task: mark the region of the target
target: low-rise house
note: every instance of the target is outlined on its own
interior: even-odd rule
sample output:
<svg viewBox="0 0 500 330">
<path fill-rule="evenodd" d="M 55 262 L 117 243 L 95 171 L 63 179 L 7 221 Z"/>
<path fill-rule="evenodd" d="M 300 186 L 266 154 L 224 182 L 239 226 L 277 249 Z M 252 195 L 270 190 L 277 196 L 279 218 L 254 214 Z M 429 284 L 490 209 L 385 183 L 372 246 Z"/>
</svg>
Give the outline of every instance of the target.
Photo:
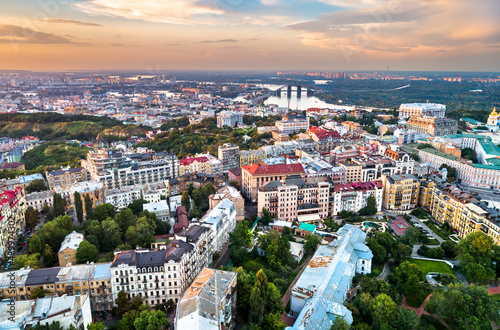
<svg viewBox="0 0 500 330">
<path fill-rule="evenodd" d="M 155 214 L 159 220 L 164 221 L 170 221 L 170 209 L 168 204 L 166 200 L 161 200 L 158 202 L 143 204 L 143 210 Z"/>
<path fill-rule="evenodd" d="M 59 265 L 63 266 L 69 263 L 76 264 L 76 252 L 80 244 L 84 239 L 84 235 L 74 231 L 67 235 L 64 239 L 58 252 Z"/>
<path fill-rule="evenodd" d="M 302 222 L 296 230 L 296 235 L 298 236 L 305 237 L 309 235 L 314 235 L 316 231 L 316 226 L 312 224 Z"/>
<path fill-rule="evenodd" d="M 40 212 L 43 209 L 44 205 L 48 205 L 49 207 L 53 205 L 53 197 L 54 193 L 50 190 L 48 191 L 35 192 L 28 194 L 27 193 L 25 197 L 26 199 L 26 203 L 28 207 L 30 206 L 34 208 L 36 210 Z"/>
</svg>

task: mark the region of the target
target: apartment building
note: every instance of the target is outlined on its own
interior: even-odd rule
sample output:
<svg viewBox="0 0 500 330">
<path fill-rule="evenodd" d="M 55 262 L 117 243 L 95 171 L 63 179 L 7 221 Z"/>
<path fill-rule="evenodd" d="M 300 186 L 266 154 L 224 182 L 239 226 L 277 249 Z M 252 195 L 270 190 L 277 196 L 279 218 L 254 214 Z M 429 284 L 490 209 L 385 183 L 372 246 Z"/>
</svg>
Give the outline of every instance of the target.
<svg viewBox="0 0 500 330">
<path fill-rule="evenodd" d="M 80 233 L 74 231 L 66 236 L 61 244 L 58 254 L 59 265 L 63 266 L 69 263 L 76 264 L 76 253 L 78 248 L 80 244 L 84 239 L 84 235 Z"/>
<path fill-rule="evenodd" d="M 375 197 L 377 204 L 377 212 L 382 211 L 383 193 L 383 186 L 381 181 L 369 181 L 367 182 L 351 183 L 335 185 L 333 192 L 333 201 L 331 207 L 331 215 L 338 215 L 340 212 L 345 211 L 357 212 L 361 209 L 367 206 L 368 197 L 372 196 Z"/>
<path fill-rule="evenodd" d="M 178 329 L 234 329 L 236 317 L 237 277 L 237 273 L 233 272 L 204 268 L 188 288 L 177 305 L 177 311 L 175 319 L 175 328 Z"/>
<path fill-rule="evenodd" d="M 52 190 L 60 186 L 67 186 L 72 185 L 79 182 L 83 182 L 91 180 L 90 174 L 84 167 L 70 168 L 62 168 L 64 169 L 54 171 L 46 172 L 47 182 L 50 189 Z"/>
<path fill-rule="evenodd" d="M 228 199 L 224 199 L 202 217 L 199 222 L 203 226 L 209 228 L 211 237 L 209 247 L 209 252 L 211 256 L 216 252 L 221 252 L 223 247 L 229 240 L 229 233 L 235 230 L 237 223 L 237 212 L 234 203 Z"/>
<path fill-rule="evenodd" d="M 43 209 L 44 205 L 52 206 L 53 204 L 53 191 L 49 190 L 47 191 L 35 192 L 28 194 L 26 194 L 25 198 L 27 207 L 31 206 L 32 207 L 36 210 L 40 212 Z"/>
<path fill-rule="evenodd" d="M 218 147 L 218 159 L 222 162 L 223 170 L 224 175 L 228 170 L 240 166 L 239 146 L 230 143 L 226 143 Z"/>
<path fill-rule="evenodd" d="M 330 161 L 332 164 L 337 165 L 341 162 L 345 161 L 350 158 L 355 158 L 361 156 L 374 154 L 374 150 L 373 146 L 368 144 L 364 145 L 347 145 L 339 146 L 334 149 L 330 151 Z"/>
<path fill-rule="evenodd" d="M 432 103 L 409 103 L 405 104 L 401 104 L 399 110 L 399 118 L 404 119 L 409 118 L 413 116 L 421 117 L 422 116 L 428 116 L 438 118 L 444 118 L 445 116 L 446 109 L 445 105 Z"/>
<path fill-rule="evenodd" d="M 358 163 L 351 160 L 345 160 L 347 161 L 340 162 L 339 165 L 342 169 L 343 168 L 346 174 L 346 183 L 349 183 L 360 182 L 362 178 L 362 165 Z"/>
<path fill-rule="evenodd" d="M 210 210 L 214 209 L 219 203 L 228 198 L 235 206 L 237 214 L 236 214 L 238 222 L 239 221 L 244 219 L 244 212 L 245 210 L 244 199 L 240 192 L 235 188 L 229 185 L 227 185 L 217 190 L 215 194 L 209 196 L 209 206 Z"/>
<path fill-rule="evenodd" d="M 58 186 L 53 190 L 62 196 L 66 201 L 68 206 L 73 205 L 74 207 L 74 193 L 77 192 L 80 194 L 83 205 L 86 195 L 92 200 L 94 206 L 100 205 L 104 203 L 105 199 L 104 194 L 104 183 L 97 181 L 86 181 L 84 182 L 79 182 L 66 186 Z M 84 211 L 85 214 L 85 208 Z"/>
<path fill-rule="evenodd" d="M 419 200 L 420 183 L 417 177 L 412 174 L 404 174 L 402 175 L 382 175 L 382 181 L 384 189 L 382 205 L 385 209 L 398 212 L 399 211 L 405 211 L 410 210 L 416 207 Z"/>
<path fill-rule="evenodd" d="M 144 204 L 143 205 L 143 210 L 155 214 L 159 220 L 164 221 L 170 221 L 170 209 L 167 201 L 166 200 L 162 200 L 158 202 L 152 202 Z"/>
<path fill-rule="evenodd" d="M 433 136 L 442 136 L 447 135 L 456 134 L 458 129 L 458 124 L 456 120 L 449 118 L 439 118 L 424 116 L 413 116 L 408 119 L 406 124 L 406 128 L 414 130 L 418 133 L 423 134 L 429 134 Z"/>
<path fill-rule="evenodd" d="M 174 178 L 179 176 L 179 161 L 175 154 L 164 152 L 141 154 L 137 157 L 133 154 L 128 155 L 117 149 L 100 148 L 88 153 L 86 160 L 82 160 L 82 167 L 88 171 L 93 181 L 104 183 L 105 189 L 110 189 L 161 182 L 170 178 Z"/>
<path fill-rule="evenodd" d="M 13 190 L 8 190 L 0 192 L 0 258 L 13 257 L 15 252 L 15 242 L 17 241 L 18 235 L 24 232 L 25 228 L 25 217 L 26 203 L 24 191 L 22 187 L 18 187 Z"/>
<path fill-rule="evenodd" d="M 126 186 L 128 187 L 116 188 L 106 190 L 105 202 L 114 206 L 118 210 L 126 209 L 128 205 L 134 201 L 142 198 L 142 189 L 138 186 Z"/>
<path fill-rule="evenodd" d="M 179 161 L 179 175 L 182 175 L 190 173 L 204 173 L 208 174 L 212 173 L 211 166 L 210 162 L 208 158 L 204 156 L 200 157 L 191 157 L 187 157 Z"/>
<path fill-rule="evenodd" d="M 284 133 L 290 135 L 295 133 L 297 134 L 301 132 L 306 132 L 309 128 L 309 118 L 302 119 L 298 118 L 294 118 L 296 119 L 292 119 L 276 121 L 275 124 L 276 127 L 279 132 Z"/>
<path fill-rule="evenodd" d="M 360 124 L 355 122 L 349 121 L 345 121 L 341 123 L 345 128 L 348 133 L 352 135 L 357 134 L 359 134 L 363 129 L 363 125 Z"/>
<path fill-rule="evenodd" d="M 344 141 L 338 131 L 332 130 L 327 130 L 317 127 L 311 127 L 308 132 L 308 136 L 314 141 L 316 142 L 316 150 L 322 152 L 328 152 L 338 146 L 342 144 Z"/>
<path fill-rule="evenodd" d="M 376 155 L 365 156 L 352 159 L 352 162 L 361 166 L 361 178 L 359 181 L 365 182 L 380 179 L 382 175 L 407 174 L 413 173 L 414 169 L 414 162 L 408 154 L 404 153 L 401 158 L 394 158 L 397 160 L 393 160 L 386 156 Z M 385 152 L 390 154 L 394 151 L 390 150 Z M 397 156 L 401 155 L 397 151 Z"/>
<path fill-rule="evenodd" d="M 329 213 L 329 201 L 331 184 L 324 178 L 319 177 L 315 178 L 304 178 L 298 174 L 288 176 L 283 180 L 275 180 L 266 184 L 258 190 L 258 214 L 262 217 L 262 209 L 265 208 L 279 220 L 288 221 L 297 221 L 301 222 L 306 221 L 317 221 L 328 217 Z"/>
<path fill-rule="evenodd" d="M 257 190 L 272 181 L 285 179 L 288 175 L 299 175 L 303 177 L 305 173 L 301 164 L 289 164 L 269 165 L 265 165 L 251 164 L 253 165 L 248 165 L 241 168 L 242 172 L 242 193 L 253 202 L 257 202 Z"/>
<path fill-rule="evenodd" d="M 258 163 L 261 160 L 266 158 L 266 154 L 264 150 L 256 149 L 258 150 L 247 150 L 241 151 L 239 152 L 240 156 L 240 167 L 244 166 Z"/>
<path fill-rule="evenodd" d="M 206 157 L 209 161 L 210 166 L 210 170 L 205 174 L 219 175 L 223 175 L 223 166 L 221 160 L 208 153 L 204 154 L 196 154 L 195 157 Z"/>
</svg>

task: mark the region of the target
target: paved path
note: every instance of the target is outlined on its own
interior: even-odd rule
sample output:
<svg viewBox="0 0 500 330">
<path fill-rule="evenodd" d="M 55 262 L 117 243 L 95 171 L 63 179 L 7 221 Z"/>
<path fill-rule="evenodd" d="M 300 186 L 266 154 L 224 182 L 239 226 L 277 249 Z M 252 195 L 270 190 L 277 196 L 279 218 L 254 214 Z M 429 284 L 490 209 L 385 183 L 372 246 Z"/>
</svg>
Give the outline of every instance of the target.
<svg viewBox="0 0 500 330">
<path fill-rule="evenodd" d="M 411 217 L 414 223 L 417 223 L 421 225 L 423 229 L 427 230 L 431 235 L 434 238 L 441 244 L 444 240 L 426 225 L 421 220 L 414 216 L 410 214 L 407 214 L 407 215 Z M 390 212 L 386 210 L 383 210 L 382 212 L 387 215 L 389 215 L 395 217 L 400 216 L 404 216 L 405 214 L 399 214 Z"/>
<path fill-rule="evenodd" d="M 388 260 L 384 265 L 384 269 L 383 269 L 382 273 L 377 276 L 377 280 L 385 280 L 385 279 L 390 272 L 391 272 L 390 267 L 392 266 L 393 262 L 392 260 Z"/>
<path fill-rule="evenodd" d="M 217 269 L 221 267 L 226 267 L 229 262 L 230 257 L 229 256 L 230 252 L 229 247 L 230 242 L 227 242 L 222 249 L 220 255 L 220 257 L 212 267 L 212 268 Z"/>
<path fill-rule="evenodd" d="M 291 291 L 298 280 L 302 274 L 312 257 L 313 256 L 309 256 L 303 263 L 301 267 L 303 267 L 302 268 L 294 279 L 285 293 L 282 298 L 282 306 L 285 308 L 290 298 Z"/>
<path fill-rule="evenodd" d="M 450 329 L 450 327 L 436 315 L 428 312 L 424 309 L 426 303 L 430 298 L 432 295 L 431 293 L 424 301 L 420 307 L 419 308 L 415 308 L 408 305 L 407 305 L 405 296 L 403 296 L 402 303 L 405 308 L 415 311 L 419 318 L 424 314 L 427 315 L 431 316 L 438 320 L 441 323 L 448 329 Z"/>
</svg>

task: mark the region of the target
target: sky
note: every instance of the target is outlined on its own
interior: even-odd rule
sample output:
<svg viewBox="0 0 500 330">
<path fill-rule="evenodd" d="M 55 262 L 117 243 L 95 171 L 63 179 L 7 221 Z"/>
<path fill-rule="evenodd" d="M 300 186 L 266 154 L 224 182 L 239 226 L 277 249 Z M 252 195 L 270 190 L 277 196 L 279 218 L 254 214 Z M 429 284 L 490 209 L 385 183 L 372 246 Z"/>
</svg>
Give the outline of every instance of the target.
<svg viewBox="0 0 500 330">
<path fill-rule="evenodd" d="M 0 70 L 62 71 L 73 70 L 139 70 L 155 74 L 173 70 L 324 70 L 330 71 L 353 70 L 395 70 L 449 71 L 500 71 L 500 0 L 302 0 L 24 0 L 20 1 L 0 0 Z"/>
</svg>

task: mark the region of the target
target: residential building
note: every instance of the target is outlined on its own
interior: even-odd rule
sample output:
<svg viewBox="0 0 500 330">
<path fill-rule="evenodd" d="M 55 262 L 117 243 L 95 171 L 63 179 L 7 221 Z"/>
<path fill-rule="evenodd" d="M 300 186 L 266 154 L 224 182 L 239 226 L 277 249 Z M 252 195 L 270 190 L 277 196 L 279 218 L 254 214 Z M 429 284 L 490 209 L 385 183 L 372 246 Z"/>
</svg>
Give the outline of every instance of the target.
<svg viewBox="0 0 500 330">
<path fill-rule="evenodd" d="M 335 149 L 330 151 L 330 162 L 335 165 L 337 165 L 341 162 L 360 156 L 371 155 L 375 152 L 373 146 L 367 144 L 365 145 L 345 145 L 336 147 Z"/>
<path fill-rule="evenodd" d="M 445 105 L 432 103 L 410 103 L 406 104 L 401 104 L 399 110 L 399 118 L 404 119 L 409 118 L 412 116 L 422 117 L 423 116 L 428 116 L 438 118 L 444 118 L 445 116 L 446 109 Z"/>
<path fill-rule="evenodd" d="M 74 168 L 67 168 L 62 168 L 64 169 L 48 172 L 46 172 L 47 182 L 50 189 L 52 190 L 60 186 L 67 186 L 72 185 L 79 182 L 83 182 L 91 180 L 90 174 L 87 170 L 82 167 Z"/>
<path fill-rule="evenodd" d="M 24 191 L 22 187 L 18 187 L 13 190 L 8 190 L 0 192 L 0 258 L 9 257 L 14 257 L 15 252 L 15 242 L 17 241 L 18 235 L 24 232 L 25 228 L 25 212 L 26 208 Z"/>
<path fill-rule="evenodd" d="M 35 300 L 15 301 L 11 301 L 5 300 L 0 302 L 0 329 L 25 329 L 34 327 L 38 325 L 44 326 L 48 326 L 57 321 L 63 329 L 68 329 L 73 326 L 76 329 L 87 329 L 87 325 L 92 323 L 92 317 L 89 295 L 68 296 L 66 295 L 61 297 L 53 296 L 48 296 L 44 298 L 39 298 Z M 16 312 L 12 314 L 12 309 Z"/>
<path fill-rule="evenodd" d="M 196 157 L 205 157 L 209 160 L 210 170 L 205 174 L 219 175 L 223 175 L 223 166 L 221 160 L 208 153 L 204 154 L 196 154 Z"/>
<path fill-rule="evenodd" d="M 170 221 L 170 211 L 169 206 L 166 200 L 160 200 L 162 201 L 143 204 L 143 210 L 155 214 L 159 220 L 164 221 Z"/>
<path fill-rule="evenodd" d="M 102 182 L 105 184 L 105 189 L 113 189 L 128 186 L 143 185 L 162 181 L 179 176 L 179 162 L 175 154 L 165 152 L 138 154 L 125 154 L 118 149 L 99 148 L 94 148 L 94 151 L 88 152 L 86 160 L 82 160 L 82 167 L 88 171 L 93 181 Z"/>
<path fill-rule="evenodd" d="M 447 135 L 456 134 L 458 129 L 458 124 L 456 120 L 449 118 L 439 118 L 424 116 L 412 116 L 407 120 L 406 125 L 407 129 L 411 129 L 421 134 L 429 134 L 433 136 L 440 136 Z"/>
<path fill-rule="evenodd" d="M 142 199 L 142 192 L 140 187 L 136 186 L 129 186 L 127 187 L 108 189 L 106 191 L 105 202 L 112 205 L 119 210 L 127 208 L 129 204 L 138 199 Z"/>
<path fill-rule="evenodd" d="M 384 187 L 383 200 L 382 205 L 385 209 L 398 212 L 399 211 L 405 211 L 410 210 L 416 207 L 419 200 L 420 183 L 417 177 L 412 174 L 406 174 L 402 175 L 382 175 L 382 182 Z"/>
<path fill-rule="evenodd" d="M 309 128 L 309 118 L 297 118 L 293 119 L 276 121 L 275 124 L 276 127 L 279 132 L 291 135 L 292 134 L 301 132 L 306 132 Z"/>
<path fill-rule="evenodd" d="M 178 303 L 175 321 L 175 329 L 205 330 L 214 329 L 233 329 L 235 325 L 236 315 L 237 277 L 237 273 L 233 272 L 204 268 L 194 281 L 188 288 Z"/>
<path fill-rule="evenodd" d="M 20 171 L 25 170 L 25 166 L 23 163 L 19 162 L 7 162 L 0 165 L 0 170 L 11 170 Z"/>
<path fill-rule="evenodd" d="M 362 165 L 358 163 L 351 160 L 347 160 L 342 162 L 341 163 L 340 161 L 339 166 L 343 168 L 346 174 L 346 183 L 350 183 L 359 182 L 362 180 Z"/>
<path fill-rule="evenodd" d="M 242 193 L 253 202 L 257 202 L 257 190 L 272 181 L 285 179 L 289 175 L 299 175 L 303 177 L 305 173 L 301 164 L 291 164 L 269 165 L 263 165 L 253 164 L 242 167 Z"/>
<path fill-rule="evenodd" d="M 296 235 L 302 237 L 306 237 L 310 235 L 314 235 L 316 231 L 316 225 L 303 222 L 301 222 L 299 226 L 296 230 Z"/>
<path fill-rule="evenodd" d="M 290 242 L 290 250 L 291 254 L 295 261 L 300 262 L 303 257 L 304 257 L 305 253 L 304 244 L 294 242 Z"/>
<path fill-rule="evenodd" d="M 229 185 L 221 188 L 217 190 L 215 194 L 209 196 L 209 206 L 210 210 L 214 209 L 219 203 L 225 199 L 229 199 L 235 206 L 237 214 L 237 220 L 239 221 L 244 219 L 244 210 L 245 206 L 244 199 L 240 192 L 235 188 Z"/>
<path fill-rule="evenodd" d="M 222 128 L 225 126 L 232 127 L 243 124 L 243 112 L 235 111 L 236 112 L 228 111 L 222 111 L 218 113 L 217 114 L 217 127 Z"/>
<path fill-rule="evenodd" d="M 345 121 L 341 123 L 345 128 L 348 133 L 352 135 L 357 134 L 359 134 L 363 129 L 363 125 L 360 124 L 355 122 L 349 121 Z"/>
<path fill-rule="evenodd" d="M 179 175 L 183 175 L 189 173 L 204 173 L 209 174 L 212 172 L 210 162 L 208 158 L 204 156 L 202 157 L 187 157 L 179 161 Z"/>
<path fill-rule="evenodd" d="M 223 247 L 229 240 L 229 234 L 236 228 L 237 222 L 237 212 L 234 203 L 228 199 L 224 199 L 202 217 L 199 222 L 201 225 L 209 228 L 211 237 L 209 247 L 209 252 L 211 256 L 216 252 L 220 253 Z"/>
<path fill-rule="evenodd" d="M 223 170 L 224 175 L 228 170 L 240 166 L 239 146 L 232 144 L 227 143 L 218 147 L 218 159 L 222 162 Z"/>
<path fill-rule="evenodd" d="M 266 154 L 264 150 L 256 149 L 258 150 L 247 150 L 241 151 L 239 152 L 240 158 L 240 167 L 252 164 L 258 163 L 260 159 L 261 160 L 266 158 Z"/>
<path fill-rule="evenodd" d="M 306 221 L 316 221 L 329 217 L 329 198 L 331 185 L 326 178 L 304 178 L 300 175 L 296 174 L 287 176 L 284 180 L 275 180 L 268 183 L 258 190 L 258 215 L 262 217 L 262 209 L 265 208 L 279 220 L 288 221 L 297 221 L 301 222 Z"/>
<path fill-rule="evenodd" d="M 77 262 L 76 257 L 76 253 L 79 246 L 84 239 L 84 235 L 74 231 L 67 235 L 64 239 L 58 252 L 59 265 L 63 266 L 69 263 L 76 264 Z"/>
<path fill-rule="evenodd" d="M 239 187 L 242 187 L 242 174 L 241 167 L 236 167 L 228 170 L 228 182 L 235 181 L 237 182 Z"/>
<path fill-rule="evenodd" d="M 344 141 L 341 136 L 340 133 L 335 130 L 327 130 L 317 127 L 311 127 L 308 131 L 308 135 L 312 140 L 316 142 L 316 150 L 323 152 L 328 152 L 338 146 L 342 144 Z"/>
<path fill-rule="evenodd" d="M 53 196 L 54 192 L 49 190 L 47 191 L 35 192 L 28 194 L 26 194 L 25 198 L 27 207 L 31 206 L 32 207 L 36 210 L 40 212 L 43 209 L 44 205 L 48 205 L 50 208 L 53 204 Z"/>
<path fill-rule="evenodd" d="M 79 192 L 83 204 L 86 196 L 88 196 L 92 201 L 94 206 L 103 204 L 105 199 L 104 194 L 104 182 L 86 181 L 84 182 L 79 182 L 66 186 L 58 186 L 54 188 L 54 191 L 61 195 L 66 201 L 68 206 L 74 205 L 74 193 Z M 84 210 L 83 210 L 85 215 L 85 208 Z"/>
<path fill-rule="evenodd" d="M 375 197 L 377 204 L 377 212 L 380 212 L 382 208 L 383 196 L 383 186 L 381 181 L 369 181 L 367 182 L 351 183 L 335 185 L 333 195 L 333 202 L 331 208 L 332 212 L 331 215 L 338 215 L 340 212 L 345 211 L 357 212 L 361 209 L 367 206 L 368 197 L 372 196 Z"/>
<path fill-rule="evenodd" d="M 320 245 L 307 266 L 292 289 L 290 299 L 290 314 L 296 318 L 294 325 L 286 329 L 330 329 L 334 317 L 342 317 L 349 325 L 353 322 L 352 312 L 343 305 L 349 296 L 353 277 L 357 274 L 370 274 L 373 255 L 371 251 L 365 244 L 366 234 L 359 228 L 350 224 L 345 224 L 337 233 L 337 238 L 328 245 Z"/>
</svg>

